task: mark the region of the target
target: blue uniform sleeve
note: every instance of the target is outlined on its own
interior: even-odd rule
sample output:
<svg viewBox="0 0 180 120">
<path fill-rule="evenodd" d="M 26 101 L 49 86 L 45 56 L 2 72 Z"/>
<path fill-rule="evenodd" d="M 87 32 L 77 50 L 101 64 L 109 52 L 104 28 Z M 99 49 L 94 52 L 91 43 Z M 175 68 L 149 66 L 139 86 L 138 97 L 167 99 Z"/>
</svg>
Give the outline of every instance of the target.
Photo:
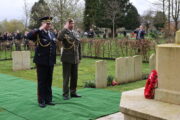
<svg viewBox="0 0 180 120">
<path fill-rule="evenodd" d="M 34 41 L 34 43 L 37 39 L 37 36 L 40 30 L 38 29 L 34 29 L 36 30 L 33 30 L 27 34 L 27 38 L 30 40 Z"/>
<path fill-rule="evenodd" d="M 144 36 L 146 33 L 144 30 L 143 32 Z"/>
<path fill-rule="evenodd" d="M 139 32 L 136 30 L 133 32 L 137 34 Z"/>
</svg>

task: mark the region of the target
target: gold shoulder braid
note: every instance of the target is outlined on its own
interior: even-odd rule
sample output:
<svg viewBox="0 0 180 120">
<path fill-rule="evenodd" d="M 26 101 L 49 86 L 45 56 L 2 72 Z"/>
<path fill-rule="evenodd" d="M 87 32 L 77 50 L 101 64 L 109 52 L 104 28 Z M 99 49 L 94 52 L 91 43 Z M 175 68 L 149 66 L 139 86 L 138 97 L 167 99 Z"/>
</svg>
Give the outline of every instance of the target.
<svg viewBox="0 0 180 120">
<path fill-rule="evenodd" d="M 71 37 L 69 37 L 66 33 L 64 37 L 66 39 L 69 44 L 70 44 L 72 45 L 68 48 L 62 47 L 66 50 L 71 49 L 75 46 L 75 41 L 72 42 L 70 41 Z"/>
<path fill-rule="evenodd" d="M 37 36 L 37 42 L 36 40 L 37 45 L 40 45 L 42 47 L 46 47 L 50 46 L 51 42 L 47 43 L 49 44 L 43 45 L 40 40 L 39 33 Z"/>
</svg>

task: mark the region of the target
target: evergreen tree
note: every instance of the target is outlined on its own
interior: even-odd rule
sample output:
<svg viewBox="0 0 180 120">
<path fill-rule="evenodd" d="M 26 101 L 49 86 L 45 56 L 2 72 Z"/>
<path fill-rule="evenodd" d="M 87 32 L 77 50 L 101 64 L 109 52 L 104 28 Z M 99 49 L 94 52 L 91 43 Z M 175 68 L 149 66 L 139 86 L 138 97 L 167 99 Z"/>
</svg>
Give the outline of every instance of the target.
<svg viewBox="0 0 180 120">
<path fill-rule="evenodd" d="M 128 29 L 133 29 L 139 26 L 139 15 L 137 9 L 128 1 L 130 0 L 112 0 L 115 1 L 116 1 L 119 7 L 115 6 L 114 10 L 110 11 L 108 8 L 109 4 L 112 4 L 112 1 L 107 0 L 85 0 L 85 4 L 84 21 L 84 26 L 85 30 L 87 30 L 93 26 L 91 25 L 94 25 L 101 28 L 113 28 L 112 19 L 107 15 L 109 15 L 115 11 L 116 11 L 117 15 L 114 22 L 115 24 L 115 30 L 116 32 L 116 28 L 124 27 Z M 112 5 L 111 6 L 112 8 Z"/>
<path fill-rule="evenodd" d="M 160 30 L 162 27 L 163 29 L 166 22 L 167 19 L 165 14 L 163 12 L 159 11 L 158 10 L 155 16 L 153 21 L 154 25 L 156 28 L 156 29 Z"/>
<path fill-rule="evenodd" d="M 136 7 L 131 4 L 129 8 L 125 17 L 124 18 L 123 22 L 121 23 L 124 23 L 118 26 L 123 26 L 127 29 L 133 30 L 140 26 L 140 15 L 139 15 L 137 10 Z"/>
<path fill-rule="evenodd" d="M 46 16 L 50 16 L 50 10 L 47 4 L 44 0 L 40 0 L 34 4 L 31 10 L 30 20 L 30 24 L 29 28 L 32 28 L 30 29 L 34 28 L 38 28 L 40 26 L 40 22 L 39 19 Z"/>
<path fill-rule="evenodd" d="M 92 25 L 96 25 L 96 21 L 97 17 L 96 19 L 97 13 L 95 13 L 99 10 L 97 10 L 99 5 L 100 5 L 99 0 L 85 0 L 85 4 L 84 19 L 84 28 L 87 32 L 92 26 Z"/>
</svg>

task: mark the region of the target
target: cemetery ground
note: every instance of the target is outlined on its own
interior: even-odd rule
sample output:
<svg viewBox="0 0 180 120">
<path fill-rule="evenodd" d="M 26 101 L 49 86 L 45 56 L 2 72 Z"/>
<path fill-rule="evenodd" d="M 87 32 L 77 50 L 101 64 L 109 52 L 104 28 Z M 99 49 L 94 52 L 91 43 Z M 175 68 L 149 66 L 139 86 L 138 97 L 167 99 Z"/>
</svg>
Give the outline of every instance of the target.
<svg viewBox="0 0 180 120">
<path fill-rule="evenodd" d="M 84 57 L 79 65 L 79 74 L 78 84 L 78 88 L 83 88 L 86 81 L 87 82 L 92 81 L 92 83 L 95 79 L 95 62 L 99 60 L 97 59 L 85 58 Z M 12 68 L 12 62 L 11 60 L 7 60 L 5 61 L 0 61 L 0 73 L 6 74 L 18 77 L 26 80 L 30 80 L 35 82 L 37 81 L 36 77 L 36 69 L 27 70 L 19 71 L 13 71 Z M 145 84 L 145 80 L 140 80 L 140 81 L 124 84 L 116 86 L 110 86 L 104 89 L 106 89 L 115 91 L 119 91 L 121 92 L 138 88 L 143 87 Z M 53 82 L 53 86 L 55 86 L 61 88 L 62 88 L 62 65 L 60 61 L 60 59 L 58 56 L 57 60 L 57 64 L 54 69 Z M 108 76 L 115 76 L 115 60 L 106 60 L 107 64 Z M 150 72 L 149 69 L 149 64 L 147 63 L 143 63 L 143 74 L 147 74 Z M 31 66 L 35 66 L 31 59 Z"/>
<path fill-rule="evenodd" d="M 107 115 L 119 112 L 119 104 L 122 92 L 134 89 L 143 87 L 146 81 L 142 80 L 135 82 L 120 85 L 116 86 L 110 86 L 106 88 L 102 89 L 88 88 L 84 88 L 85 82 L 90 81 L 95 81 L 95 62 L 100 59 L 83 58 L 79 66 L 78 92 L 80 94 L 83 96 L 81 99 L 72 99 L 68 101 L 62 101 L 62 66 L 60 61 L 60 57 L 58 55 L 57 60 L 57 64 L 54 69 L 53 88 L 53 101 L 55 101 L 57 105 L 54 107 L 48 107 L 44 110 L 42 110 L 38 107 L 37 103 L 36 90 L 37 90 L 36 85 L 37 80 L 36 77 L 36 69 L 34 69 L 34 64 L 31 58 L 31 65 L 33 69 L 29 70 L 17 71 L 12 71 L 12 60 L 0 61 L 0 92 L 1 90 L 0 99 L 0 119 L 7 120 L 35 120 L 33 119 L 40 120 L 42 119 L 47 120 L 54 120 L 58 118 L 63 119 L 72 120 L 75 116 L 78 120 L 97 119 Z M 106 60 L 107 64 L 108 76 L 115 76 L 115 60 Z M 148 63 L 143 63 L 143 73 L 145 74 L 149 73 L 149 67 Z"/>
<path fill-rule="evenodd" d="M 144 87 L 146 80 L 144 79 L 134 82 L 113 86 L 109 86 L 105 88 L 101 89 L 89 88 L 84 88 L 85 84 L 90 81 L 95 83 L 95 62 L 103 59 L 83 58 L 79 65 L 78 78 L 79 76 L 78 83 L 78 91 L 84 98 L 76 100 L 74 99 L 67 102 L 62 100 L 62 86 L 63 82 L 62 75 L 62 65 L 60 61 L 60 57 L 58 54 L 57 59 L 57 64 L 55 65 L 53 79 L 53 99 L 60 102 L 58 103 L 63 105 L 58 105 L 52 108 L 52 109 L 48 107 L 45 111 L 47 110 L 49 114 L 56 114 L 56 117 L 64 118 L 64 111 L 70 112 L 69 119 L 73 118 L 76 116 L 80 117 L 78 120 L 82 119 L 85 120 L 89 118 L 97 119 L 103 116 L 119 112 L 119 104 L 122 92 L 139 88 Z M 5 119 L 8 115 L 10 116 L 8 120 L 14 119 L 15 120 L 17 116 L 10 114 L 6 111 L 9 111 L 15 114 L 24 118 L 31 120 L 38 117 L 40 120 L 43 118 L 36 113 L 43 114 L 47 113 L 42 112 L 38 109 L 36 93 L 37 76 L 36 73 L 35 65 L 33 62 L 34 51 L 31 51 L 31 65 L 32 69 L 29 70 L 15 71 L 12 70 L 12 61 L 11 50 L 4 51 L 0 51 L 0 91 L 7 91 L 0 94 L 0 119 Z M 120 57 L 132 56 L 135 54 L 135 49 L 131 49 L 131 46 L 116 49 L 115 44 L 112 44 L 112 50 L 108 49 L 107 45 L 108 44 L 97 44 L 98 46 L 94 46 L 95 44 L 91 44 L 91 42 L 84 43 L 84 50 L 83 52 L 85 56 L 96 57 L 100 57 L 115 58 L 120 56 L 119 52 L 123 52 L 126 54 Z M 105 60 L 107 64 L 107 75 L 114 79 L 115 75 L 115 60 Z M 143 63 L 142 66 L 143 67 L 142 71 L 144 75 L 149 74 L 150 70 L 148 63 Z M 19 98 L 24 96 L 26 98 L 23 100 L 19 100 L 16 96 L 20 97 Z M 149 55 L 154 52 L 151 48 L 147 55 Z M 26 101 L 29 101 L 30 98 L 31 104 L 26 105 Z M 71 109 L 71 105 L 75 106 L 74 107 L 74 113 Z M 105 47 L 104 52 L 99 53 Z M 52 119 L 47 116 L 46 120 Z M 25 113 L 21 113 L 20 111 L 26 111 Z M 57 112 L 57 110 L 61 111 L 62 113 Z M 12 95 L 10 99 L 8 98 Z M 6 102 L 3 104 L 4 100 Z M 99 46 L 101 46 L 100 50 Z M 30 115 L 27 113 L 31 113 Z M 15 106 L 20 105 L 22 106 Z M 15 101 L 12 100 L 15 99 Z"/>
</svg>

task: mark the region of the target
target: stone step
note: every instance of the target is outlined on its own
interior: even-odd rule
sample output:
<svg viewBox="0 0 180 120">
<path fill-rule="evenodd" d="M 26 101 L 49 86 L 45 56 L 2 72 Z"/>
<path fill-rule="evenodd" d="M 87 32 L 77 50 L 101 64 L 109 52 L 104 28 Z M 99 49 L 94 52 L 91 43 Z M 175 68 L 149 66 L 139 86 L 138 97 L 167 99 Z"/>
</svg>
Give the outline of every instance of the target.
<svg viewBox="0 0 180 120">
<path fill-rule="evenodd" d="M 123 114 L 120 112 L 113 114 L 103 117 L 96 119 L 97 120 L 123 120 Z"/>
<path fill-rule="evenodd" d="M 120 109 L 121 111 L 124 115 L 124 120 L 180 120 L 180 105 L 177 105 L 163 102 L 154 100 L 145 99 L 143 94 L 144 92 L 144 88 L 140 88 L 135 90 L 124 92 L 122 94 L 120 105 Z"/>
</svg>

